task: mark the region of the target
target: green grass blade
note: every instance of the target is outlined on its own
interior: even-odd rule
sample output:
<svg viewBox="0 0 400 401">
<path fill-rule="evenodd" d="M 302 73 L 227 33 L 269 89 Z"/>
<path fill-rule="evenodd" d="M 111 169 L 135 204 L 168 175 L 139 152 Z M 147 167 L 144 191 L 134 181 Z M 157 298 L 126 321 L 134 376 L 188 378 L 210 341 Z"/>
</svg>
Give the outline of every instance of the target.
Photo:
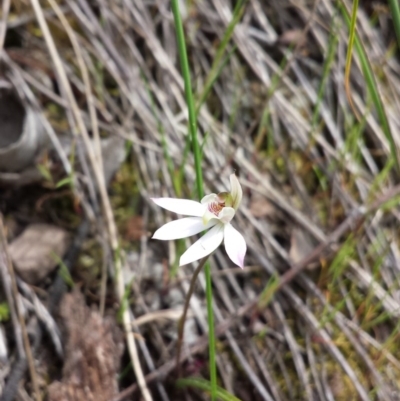
<svg viewBox="0 0 400 401">
<path fill-rule="evenodd" d="M 355 0 L 353 4 L 351 19 L 349 29 L 348 49 L 347 51 L 345 67 L 345 86 L 347 95 L 351 106 L 356 114 L 357 114 L 355 107 L 352 100 L 350 88 L 350 75 L 352 58 L 353 52 L 354 42 L 356 31 L 357 12 L 358 8 L 358 0 Z M 344 5 L 343 9 L 344 11 Z"/>
<path fill-rule="evenodd" d="M 208 381 L 201 378 L 187 378 L 185 379 L 181 379 L 177 381 L 177 385 L 181 388 L 188 387 L 192 387 L 200 389 L 209 392 L 211 391 L 211 386 Z M 240 399 L 236 397 L 227 391 L 217 386 L 217 399 L 225 401 L 240 401 Z"/>
<path fill-rule="evenodd" d="M 399 51 L 400 49 L 400 9 L 398 0 L 389 0 L 389 4 L 395 30 L 397 38 L 398 46 Z"/>
<path fill-rule="evenodd" d="M 354 29 L 354 44 L 360 60 L 365 80 L 366 80 L 367 87 L 370 94 L 380 120 L 381 126 L 384 133 L 389 142 L 391 154 L 396 164 L 397 171 L 400 172 L 400 165 L 397 152 L 397 148 L 391 131 L 384 107 L 370 63 L 361 41 L 358 37 L 354 24 L 353 31 Z M 339 7 L 346 22 L 346 23 L 351 31 L 351 21 L 347 10 L 343 4 L 339 2 Z"/>
<path fill-rule="evenodd" d="M 244 5 L 247 0 L 240 0 L 236 5 L 233 12 L 233 17 L 226 29 L 223 37 L 219 46 L 211 68 L 207 78 L 206 83 L 204 89 L 199 98 L 197 106 L 197 111 L 198 113 L 207 96 L 211 89 L 213 84 L 218 77 L 223 67 L 227 62 L 234 51 L 235 51 L 236 47 L 230 52 L 227 57 L 223 60 L 223 56 L 234 31 L 234 29 L 240 20 L 242 15 L 244 11 Z"/>
<path fill-rule="evenodd" d="M 325 91 L 327 82 L 330 74 L 331 70 L 335 57 L 339 40 L 339 35 L 336 28 L 335 18 L 332 19 L 330 38 L 329 39 L 327 52 L 323 68 L 323 72 L 320 84 L 318 90 L 317 99 L 314 110 L 312 118 L 312 129 L 314 130 L 317 126 L 320 108 Z"/>
</svg>

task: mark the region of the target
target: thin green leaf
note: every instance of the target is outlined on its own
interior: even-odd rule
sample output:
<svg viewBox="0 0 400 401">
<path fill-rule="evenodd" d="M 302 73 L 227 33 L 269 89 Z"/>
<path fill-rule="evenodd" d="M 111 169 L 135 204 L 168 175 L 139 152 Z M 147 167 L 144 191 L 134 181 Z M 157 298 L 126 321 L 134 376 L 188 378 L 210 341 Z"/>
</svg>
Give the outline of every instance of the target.
<svg viewBox="0 0 400 401">
<path fill-rule="evenodd" d="M 210 382 L 201 378 L 187 378 L 185 379 L 181 379 L 177 381 L 178 387 L 183 388 L 188 387 L 192 387 L 197 388 L 209 392 L 211 391 L 211 386 Z M 216 395 L 218 399 L 225 401 L 241 401 L 241 400 L 227 391 L 217 385 L 217 393 Z"/>
<path fill-rule="evenodd" d="M 46 166 L 42 164 L 38 164 L 37 167 L 39 171 L 43 178 L 50 182 L 53 182 L 52 176 L 50 171 Z"/>
<path fill-rule="evenodd" d="M 57 183 L 55 187 L 55 188 L 59 188 L 67 185 L 71 185 L 73 180 L 71 176 L 67 176 L 69 177 L 66 177 L 58 182 Z"/>
<path fill-rule="evenodd" d="M 398 46 L 399 50 L 400 48 L 400 12 L 399 1 L 397 0 L 389 0 L 389 4 L 395 30 L 397 38 Z"/>
<path fill-rule="evenodd" d="M 59 266 L 58 275 L 62 278 L 64 282 L 69 288 L 73 288 L 74 286 L 74 282 L 68 268 L 63 261 L 56 253 L 52 252 L 51 255 L 52 257 L 56 262 Z"/>
<path fill-rule="evenodd" d="M 395 160 L 397 171 L 400 172 L 400 162 L 399 162 L 397 149 L 390 127 L 385 110 L 371 66 L 368 58 L 361 41 L 358 36 L 354 25 L 354 42 L 361 64 L 366 83 L 375 107 L 378 114 L 382 129 L 389 143 L 392 157 Z M 339 7 L 346 22 L 350 30 L 351 27 L 351 21 L 348 12 L 343 3 L 339 3 Z"/>
</svg>

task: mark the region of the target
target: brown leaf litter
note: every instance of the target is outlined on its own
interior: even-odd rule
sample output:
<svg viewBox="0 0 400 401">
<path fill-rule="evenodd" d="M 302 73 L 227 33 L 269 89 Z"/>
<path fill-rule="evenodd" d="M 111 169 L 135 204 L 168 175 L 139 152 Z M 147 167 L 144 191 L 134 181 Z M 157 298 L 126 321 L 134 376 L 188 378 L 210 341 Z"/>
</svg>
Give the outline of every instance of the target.
<svg viewBox="0 0 400 401">
<path fill-rule="evenodd" d="M 61 304 L 60 313 L 64 323 L 66 334 L 65 362 L 62 374 L 62 380 L 54 382 L 49 386 L 48 401 L 109 401 L 118 394 L 118 385 L 117 378 L 123 346 L 122 337 L 114 320 L 110 317 L 103 318 L 99 313 L 86 306 L 83 295 L 76 289 L 73 293 L 65 295 Z"/>
</svg>

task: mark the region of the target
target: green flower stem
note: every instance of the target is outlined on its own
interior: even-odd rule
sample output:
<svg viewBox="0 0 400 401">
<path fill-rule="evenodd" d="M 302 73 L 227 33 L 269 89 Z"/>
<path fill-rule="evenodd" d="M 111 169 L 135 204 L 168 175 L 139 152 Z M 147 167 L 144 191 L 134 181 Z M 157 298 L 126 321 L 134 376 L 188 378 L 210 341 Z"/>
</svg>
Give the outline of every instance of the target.
<svg viewBox="0 0 400 401">
<path fill-rule="evenodd" d="M 202 160 L 201 151 L 197 136 L 197 121 L 194 101 L 191 84 L 190 73 L 186 49 L 185 39 L 182 22 L 180 14 L 178 0 L 171 0 L 171 4 L 174 17 L 179 55 L 180 57 L 181 68 L 184 80 L 186 100 L 188 108 L 189 118 L 189 130 L 193 148 L 196 176 L 196 183 L 198 195 L 200 199 L 204 196 L 202 170 Z M 216 354 L 215 349 L 215 339 L 214 320 L 212 302 L 212 287 L 210 266 L 207 262 L 204 267 L 206 280 L 206 290 L 207 308 L 209 339 L 209 363 L 210 369 L 211 397 L 212 401 L 216 400 L 217 392 Z"/>
<path fill-rule="evenodd" d="M 196 183 L 198 195 L 201 199 L 204 196 L 202 171 L 201 162 L 202 161 L 200 148 L 197 136 L 197 120 L 191 83 L 190 73 L 186 49 L 185 39 L 182 22 L 179 10 L 178 0 L 171 0 L 172 9 L 174 17 L 179 55 L 183 78 L 184 78 L 184 83 L 186 100 L 188 108 L 189 120 L 189 130 L 193 148 L 196 176 Z"/>
</svg>

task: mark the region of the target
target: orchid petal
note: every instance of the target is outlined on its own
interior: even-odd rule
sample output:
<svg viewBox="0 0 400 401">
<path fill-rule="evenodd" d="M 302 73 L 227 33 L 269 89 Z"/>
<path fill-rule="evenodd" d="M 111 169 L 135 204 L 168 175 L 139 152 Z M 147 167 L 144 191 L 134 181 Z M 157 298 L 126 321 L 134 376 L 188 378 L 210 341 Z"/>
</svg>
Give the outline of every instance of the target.
<svg viewBox="0 0 400 401">
<path fill-rule="evenodd" d="M 192 200 L 169 198 L 151 198 L 151 200 L 159 206 L 165 209 L 181 215 L 185 215 L 197 217 L 202 217 L 205 211 L 204 206 L 200 203 Z"/>
<path fill-rule="evenodd" d="M 206 210 L 203 216 L 202 220 L 204 225 L 208 224 L 212 219 L 217 219 L 217 216 L 213 213 L 208 210 Z"/>
<path fill-rule="evenodd" d="M 217 216 L 214 216 L 215 218 L 219 220 L 223 223 L 226 224 L 230 222 L 234 216 L 235 214 L 235 209 L 234 209 L 231 207 L 224 207 Z"/>
<path fill-rule="evenodd" d="M 180 266 L 186 265 L 195 261 L 201 259 L 210 254 L 221 244 L 224 236 L 224 229 L 222 224 L 217 224 L 202 237 L 191 246 L 186 251 L 180 258 Z"/>
<path fill-rule="evenodd" d="M 236 210 L 237 210 L 241 202 L 243 194 L 242 188 L 238 179 L 234 173 L 230 175 L 231 193 L 233 203 L 232 207 Z"/>
<path fill-rule="evenodd" d="M 242 268 L 244 267 L 244 259 L 246 252 L 247 248 L 246 243 L 242 235 L 230 224 L 226 224 L 224 227 L 224 235 L 225 249 L 230 259 L 237 265 Z"/>
<path fill-rule="evenodd" d="M 154 234 L 152 238 L 160 240 L 172 240 L 189 237 L 214 226 L 218 221 L 211 221 L 205 226 L 201 217 L 190 217 L 186 218 L 175 220 L 168 223 L 159 228 Z"/>
<path fill-rule="evenodd" d="M 218 202 L 218 195 L 214 193 L 207 195 L 202 198 L 201 200 L 201 204 L 206 204 L 214 202 Z"/>
</svg>

